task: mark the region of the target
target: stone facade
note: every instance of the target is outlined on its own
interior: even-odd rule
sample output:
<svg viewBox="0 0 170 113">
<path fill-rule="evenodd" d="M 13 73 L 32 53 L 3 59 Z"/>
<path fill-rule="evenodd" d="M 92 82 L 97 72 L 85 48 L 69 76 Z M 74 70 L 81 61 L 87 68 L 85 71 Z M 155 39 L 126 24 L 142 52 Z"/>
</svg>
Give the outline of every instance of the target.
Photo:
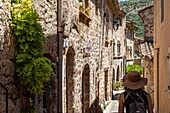
<svg viewBox="0 0 170 113">
<path fill-rule="evenodd" d="M 109 101 L 112 97 L 113 81 L 113 68 L 117 69 L 120 64 L 120 68 L 119 72 L 122 73 L 123 62 L 121 65 L 122 60 L 118 61 L 119 60 L 113 61 L 113 39 L 116 44 L 121 44 L 121 50 L 120 56 L 124 56 L 124 51 L 123 49 L 125 43 L 121 41 L 124 40 L 125 36 L 121 36 L 124 34 L 125 23 L 123 19 L 123 26 L 120 26 L 116 33 L 113 29 L 113 14 L 115 14 L 115 18 L 118 15 L 116 11 L 120 12 L 120 9 L 113 10 L 113 7 L 117 4 L 118 6 L 118 1 L 114 2 L 110 0 L 105 1 L 76 1 L 78 0 L 73 1 L 63 0 L 64 7 L 63 5 L 64 11 L 63 9 L 64 19 L 64 36 L 68 46 L 64 48 L 63 63 L 63 73 L 64 77 L 63 86 L 63 107 L 64 112 L 75 113 L 93 112 L 94 113 L 102 111 L 104 107 L 105 101 Z M 91 12 L 92 13 L 88 14 L 84 11 L 78 7 L 80 2 L 85 3 L 84 10 L 87 4 L 91 7 Z M 119 34 L 122 32 L 122 35 Z"/>
<path fill-rule="evenodd" d="M 62 75 L 55 75 L 46 85 L 44 95 L 35 95 L 37 105 L 41 107 L 46 107 L 48 113 L 58 113 L 58 104 L 63 104 L 63 113 L 83 113 L 87 112 L 98 113 L 102 112 L 105 106 L 105 101 L 111 100 L 112 96 L 113 85 L 116 80 L 119 81 L 124 73 L 125 59 L 125 34 L 125 13 L 120 10 L 117 0 L 108 0 L 104 1 L 100 0 L 81 0 L 83 1 L 73 0 L 62 0 L 62 16 L 63 18 L 62 23 L 64 31 L 63 36 L 64 45 L 63 46 L 63 56 Z M 26 92 L 23 87 L 19 85 L 19 81 L 14 72 L 14 60 L 15 38 L 11 36 L 11 32 L 9 26 L 10 10 L 11 1 L 0 2 L 0 70 L 0 81 L 8 90 L 9 108 L 9 113 L 20 113 L 27 108 L 26 98 Z M 56 0 L 33 0 L 34 4 L 34 8 L 39 14 L 41 18 L 40 22 L 45 31 L 44 31 L 47 41 L 44 45 L 46 46 L 46 51 L 44 55 L 52 60 L 57 65 L 53 67 L 56 74 L 58 70 L 58 52 L 57 21 L 57 4 Z M 5 112 L 5 92 L 0 93 L 0 112 Z M 58 93 L 58 76 L 62 76 L 63 78 L 62 87 L 63 91 Z M 89 6 L 91 7 L 91 13 L 88 14 L 85 10 L 79 9 L 80 2 L 84 4 L 84 9 Z M 113 22 L 114 18 L 119 18 L 120 22 L 119 28 L 115 31 L 113 25 L 118 25 Z M 58 103 L 57 97 L 59 93 L 63 94 L 62 103 Z M 36 109 L 36 112 L 43 113 L 42 109 Z"/>
<path fill-rule="evenodd" d="M 23 92 L 24 91 L 23 89 L 18 83 L 16 79 L 16 77 L 14 73 L 14 54 L 15 42 L 15 38 L 11 36 L 11 32 L 9 24 L 10 16 L 10 11 L 11 1 L 0 1 L 0 83 L 6 87 L 8 91 L 8 103 L 9 101 L 8 108 L 8 112 L 11 113 L 19 113 L 22 108 L 26 105 L 25 100 L 24 102 L 25 98 Z M 6 102 L 5 98 L 6 93 L 3 87 L 1 85 L 0 87 L 0 91 L 1 89 L 0 96 L 0 111 L 1 113 L 5 113 L 6 111 Z"/>
<path fill-rule="evenodd" d="M 42 18 L 40 22 L 44 30 L 44 33 L 47 39 L 47 42 L 43 44 L 46 46 L 46 51 L 44 55 L 45 56 L 49 58 L 55 65 L 53 68 L 55 73 L 55 76 L 51 78 L 51 79 L 45 86 L 45 91 L 43 95 L 36 96 L 39 100 L 39 102 L 37 102 L 40 106 L 42 108 L 44 107 L 48 113 L 56 113 L 58 109 L 57 108 L 57 98 L 58 94 L 57 90 L 58 86 L 58 78 L 56 74 L 57 74 L 57 62 L 58 54 L 57 56 L 58 49 L 57 51 L 58 46 L 57 39 L 57 1 L 55 0 L 33 0 L 34 4 L 34 7 L 38 13 L 40 17 L 41 18 Z M 39 109 L 35 112 L 43 112 L 43 110 L 41 109 Z M 41 104 L 42 103 L 44 104 Z"/>
<path fill-rule="evenodd" d="M 0 71 L 0 83 L 1 83 L 7 88 L 8 92 L 8 103 L 9 101 L 8 108 L 8 112 L 11 113 L 19 113 L 24 110 L 25 110 L 28 103 L 26 103 L 27 98 L 26 95 L 27 95 L 23 87 L 19 84 L 19 80 L 18 79 L 14 73 L 14 56 L 15 42 L 15 38 L 11 36 L 11 31 L 9 26 L 11 1 L 0 1 Z M 56 20 L 57 11 L 56 7 L 57 5 L 56 1 L 45 1 L 47 0 L 41 1 L 37 1 L 35 0 L 35 8 L 40 15 L 42 19 L 41 22 L 42 25 L 45 30 L 45 34 L 48 39 L 48 42 L 44 44 L 48 47 L 47 48 L 46 52 L 44 55 L 51 59 L 55 64 L 57 61 L 57 49 L 56 51 L 57 45 L 57 41 L 56 43 L 57 35 L 57 18 Z M 51 98 L 47 98 L 50 100 L 50 106 L 45 106 L 48 107 L 47 111 L 51 113 L 56 113 L 57 111 L 57 100 L 56 101 L 57 94 L 57 79 L 52 79 L 49 83 L 52 89 L 46 88 L 46 92 L 50 92 Z M 1 85 L 0 87 L 1 91 L 4 91 L 0 93 L 0 111 L 1 113 L 5 113 L 6 112 L 5 107 L 5 102 L 6 104 L 5 97 L 5 92 Z"/>
<path fill-rule="evenodd" d="M 144 41 L 145 41 L 153 43 L 153 28 L 154 30 L 153 25 L 153 17 L 154 19 L 153 14 L 153 6 L 149 6 L 151 7 L 147 7 L 144 9 L 139 11 L 138 13 L 141 18 L 143 22 L 144 28 Z"/>
<path fill-rule="evenodd" d="M 133 24 L 133 22 L 131 21 L 126 21 L 126 66 L 131 65 L 133 65 L 134 61 L 133 63 L 134 57 L 134 35 L 137 29 Z"/>
<path fill-rule="evenodd" d="M 153 11 L 153 6 L 149 6 L 151 7 L 148 7 L 140 11 L 139 10 L 139 14 L 142 20 L 143 20 L 144 30 L 144 43 L 143 41 L 140 45 L 142 61 L 142 65 L 144 68 L 144 75 L 147 79 L 148 77 L 148 82 L 146 88 L 147 90 L 150 94 L 152 98 L 153 101 L 154 99 L 154 83 L 153 68 L 154 70 L 153 63 L 153 28 L 154 30 L 153 25 L 153 20 L 154 16 Z"/>
<path fill-rule="evenodd" d="M 125 64 L 126 66 L 125 62 L 126 58 L 125 55 L 126 57 L 126 41 L 125 41 L 126 39 L 125 34 L 126 22 L 126 18 L 123 16 L 121 16 L 121 25 L 120 25 L 118 30 L 115 32 L 114 32 L 115 34 L 113 40 L 113 46 L 114 46 L 113 48 L 114 52 L 113 59 L 113 73 L 114 79 L 115 81 L 113 82 L 120 81 L 121 81 L 121 78 L 122 80 L 124 73 L 125 75 Z"/>
<path fill-rule="evenodd" d="M 141 52 L 140 47 L 140 45 L 139 47 L 140 43 L 142 43 L 144 39 L 142 38 L 135 37 L 134 40 L 134 64 L 141 65 L 142 60 L 141 62 L 141 57 L 140 50 Z"/>
</svg>

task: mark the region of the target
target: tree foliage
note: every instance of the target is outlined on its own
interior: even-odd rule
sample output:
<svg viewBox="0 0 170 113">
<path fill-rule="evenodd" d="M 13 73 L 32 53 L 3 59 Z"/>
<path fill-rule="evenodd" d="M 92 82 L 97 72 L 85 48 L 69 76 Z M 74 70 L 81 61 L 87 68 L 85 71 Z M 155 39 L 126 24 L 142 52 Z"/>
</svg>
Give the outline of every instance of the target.
<svg viewBox="0 0 170 113">
<path fill-rule="evenodd" d="M 131 71 L 136 71 L 140 73 L 140 75 L 143 74 L 143 69 L 141 65 L 137 65 L 133 64 L 135 65 L 128 65 L 126 68 L 126 73 L 129 73 Z"/>
<path fill-rule="evenodd" d="M 138 14 L 138 10 L 139 11 L 145 8 L 146 7 L 153 5 L 153 0 L 125 0 L 127 1 L 122 1 L 121 0 L 120 5 L 122 9 L 123 10 L 127 13 L 126 16 L 127 16 L 127 20 L 131 20 L 135 23 L 134 24 L 138 29 L 136 33 L 136 36 L 140 38 L 142 38 L 144 33 L 144 29 L 142 21 Z"/>
<path fill-rule="evenodd" d="M 15 52 L 15 70 L 20 79 L 22 84 L 24 84 L 29 92 L 34 94 L 37 93 L 41 94 L 43 91 L 43 83 L 44 83 L 50 80 L 50 78 L 53 74 L 52 63 L 48 58 L 44 57 L 43 56 L 45 48 L 42 43 L 46 41 L 46 38 L 44 37 L 43 30 L 39 22 L 40 18 L 37 12 L 32 8 L 33 4 L 32 0 L 13 0 L 12 2 L 11 11 L 11 15 L 12 19 L 11 26 L 13 30 L 13 32 L 17 40 L 17 46 Z"/>
</svg>

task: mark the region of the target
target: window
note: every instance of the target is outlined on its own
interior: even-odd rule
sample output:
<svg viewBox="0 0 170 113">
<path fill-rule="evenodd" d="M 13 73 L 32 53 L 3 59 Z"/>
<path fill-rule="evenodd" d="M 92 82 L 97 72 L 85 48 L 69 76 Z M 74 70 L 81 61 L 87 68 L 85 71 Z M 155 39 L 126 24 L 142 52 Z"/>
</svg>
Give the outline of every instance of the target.
<svg viewBox="0 0 170 113">
<path fill-rule="evenodd" d="M 119 25 L 122 26 L 122 17 L 119 16 L 118 19 Z"/>
<path fill-rule="evenodd" d="M 95 0 L 95 14 L 98 15 L 98 9 L 99 5 L 98 0 Z"/>
<path fill-rule="evenodd" d="M 164 20 L 164 0 L 161 0 L 161 22 L 165 21 Z"/>
<path fill-rule="evenodd" d="M 129 50 L 130 58 L 132 58 L 132 47 L 130 47 Z"/>
<path fill-rule="evenodd" d="M 115 42 L 113 40 L 113 56 L 115 56 Z"/>
<path fill-rule="evenodd" d="M 106 23 L 109 23 L 109 14 L 107 9 L 106 12 Z"/>
<path fill-rule="evenodd" d="M 119 41 L 117 45 L 117 51 L 119 57 L 120 55 L 120 49 L 121 45 Z"/>
<path fill-rule="evenodd" d="M 109 14 L 107 9 L 106 11 L 106 36 L 108 36 L 109 28 Z"/>
</svg>

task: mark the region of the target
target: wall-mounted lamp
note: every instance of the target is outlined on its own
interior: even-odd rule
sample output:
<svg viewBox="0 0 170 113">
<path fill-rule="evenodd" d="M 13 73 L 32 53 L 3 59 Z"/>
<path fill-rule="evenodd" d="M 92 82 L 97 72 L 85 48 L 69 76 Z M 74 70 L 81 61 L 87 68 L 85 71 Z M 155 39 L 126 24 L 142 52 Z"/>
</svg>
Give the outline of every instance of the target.
<svg viewBox="0 0 170 113">
<path fill-rule="evenodd" d="M 69 47 L 69 40 L 68 39 L 64 39 L 63 44 L 64 49 L 65 48 Z"/>
</svg>

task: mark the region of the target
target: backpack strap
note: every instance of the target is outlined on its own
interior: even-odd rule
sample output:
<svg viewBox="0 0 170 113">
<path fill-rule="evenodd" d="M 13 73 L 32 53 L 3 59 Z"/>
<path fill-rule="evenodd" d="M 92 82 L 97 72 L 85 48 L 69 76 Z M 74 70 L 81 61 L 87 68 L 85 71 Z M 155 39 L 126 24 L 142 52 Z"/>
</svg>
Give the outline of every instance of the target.
<svg viewBox="0 0 170 113">
<path fill-rule="evenodd" d="M 134 102 L 135 100 L 131 94 L 132 93 L 134 93 L 132 91 L 128 91 L 126 97 L 125 98 L 125 102 L 129 96 L 131 97 Z"/>
<path fill-rule="evenodd" d="M 136 92 L 131 91 L 127 91 L 127 94 L 124 100 L 125 102 L 129 96 L 130 96 L 133 102 L 138 101 L 139 98 L 142 102 L 143 102 L 146 107 L 147 107 L 149 106 L 145 103 L 144 99 L 141 98 L 142 93 L 143 94 L 147 97 L 147 101 L 148 99 L 147 93 L 146 95 L 143 91 L 140 95 Z M 135 99 L 132 95 L 132 94 L 137 96 L 137 99 Z"/>
<path fill-rule="evenodd" d="M 137 99 L 139 99 L 144 103 L 147 108 L 147 105 L 143 99 L 142 100 L 141 95 L 144 94 L 147 98 L 148 101 L 148 97 L 143 91 L 140 95 L 137 93 L 134 94 L 139 98 Z"/>
</svg>

